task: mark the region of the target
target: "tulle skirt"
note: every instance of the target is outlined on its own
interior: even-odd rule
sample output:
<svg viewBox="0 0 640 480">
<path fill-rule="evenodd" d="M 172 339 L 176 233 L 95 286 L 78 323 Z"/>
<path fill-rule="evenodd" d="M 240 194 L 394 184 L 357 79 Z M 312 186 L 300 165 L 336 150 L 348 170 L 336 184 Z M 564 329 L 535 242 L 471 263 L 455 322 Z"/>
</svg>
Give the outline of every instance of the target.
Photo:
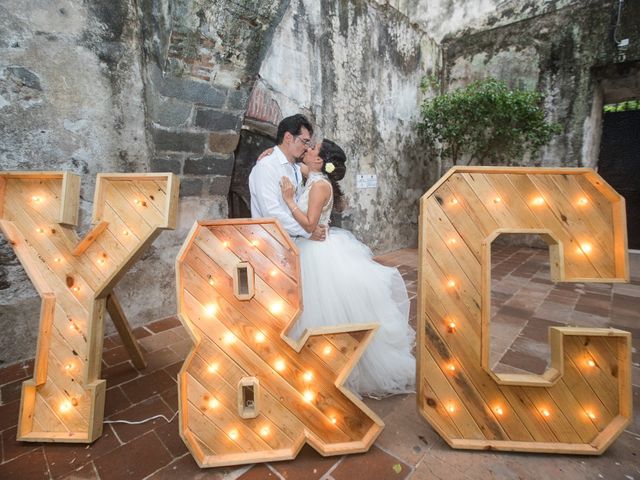
<svg viewBox="0 0 640 480">
<path fill-rule="evenodd" d="M 372 260 L 372 254 L 369 248 L 360 242 L 348 231 L 337 228 L 330 228 L 326 241 L 318 242 L 300 238 L 296 240 L 300 253 L 301 271 L 304 311 L 287 334 L 294 339 L 300 338 L 305 329 L 359 323 L 378 323 L 379 327 L 360 360 L 346 381 L 347 387 L 360 394 L 377 397 L 414 391 L 416 361 L 411 352 L 415 341 L 415 332 L 408 323 L 409 313 L 409 302 L 404 282 L 397 269 L 381 265 Z"/>
</svg>

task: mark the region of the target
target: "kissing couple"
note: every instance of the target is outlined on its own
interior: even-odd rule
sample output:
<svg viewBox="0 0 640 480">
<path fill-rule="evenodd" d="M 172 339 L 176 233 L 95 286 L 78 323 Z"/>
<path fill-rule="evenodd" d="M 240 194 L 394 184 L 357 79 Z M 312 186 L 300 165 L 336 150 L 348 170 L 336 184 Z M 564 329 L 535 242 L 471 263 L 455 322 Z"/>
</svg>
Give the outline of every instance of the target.
<svg viewBox="0 0 640 480">
<path fill-rule="evenodd" d="M 312 125 L 303 115 L 297 114 L 283 119 L 278 126 L 275 147 L 263 153 L 250 173 L 249 180 L 252 218 L 275 218 L 294 240 L 299 250 L 304 310 L 286 334 L 298 340 L 306 330 L 330 326 L 363 323 L 378 323 L 379 327 L 369 345 L 346 381 L 346 386 L 359 394 L 376 398 L 394 394 L 413 392 L 415 384 L 415 359 L 412 353 L 416 333 L 409 324 L 409 300 L 404 282 L 397 269 L 381 265 L 373 260 L 371 250 L 346 230 L 329 226 L 332 210 L 341 211 L 345 206 L 344 196 L 339 184 L 346 174 L 346 153 L 330 139 L 314 142 Z"/>
</svg>

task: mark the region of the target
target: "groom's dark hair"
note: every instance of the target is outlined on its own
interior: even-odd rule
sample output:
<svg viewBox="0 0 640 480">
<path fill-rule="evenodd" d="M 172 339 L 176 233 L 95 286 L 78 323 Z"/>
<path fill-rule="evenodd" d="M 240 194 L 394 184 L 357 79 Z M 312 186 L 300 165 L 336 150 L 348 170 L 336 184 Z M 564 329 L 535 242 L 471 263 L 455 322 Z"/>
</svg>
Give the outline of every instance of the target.
<svg viewBox="0 0 640 480">
<path fill-rule="evenodd" d="M 311 135 L 313 132 L 313 128 L 310 122 L 301 114 L 297 114 L 285 118 L 279 122 L 276 139 L 276 144 L 278 145 L 282 144 L 284 137 L 287 132 L 295 136 L 300 134 L 303 127 L 307 129 Z"/>
</svg>

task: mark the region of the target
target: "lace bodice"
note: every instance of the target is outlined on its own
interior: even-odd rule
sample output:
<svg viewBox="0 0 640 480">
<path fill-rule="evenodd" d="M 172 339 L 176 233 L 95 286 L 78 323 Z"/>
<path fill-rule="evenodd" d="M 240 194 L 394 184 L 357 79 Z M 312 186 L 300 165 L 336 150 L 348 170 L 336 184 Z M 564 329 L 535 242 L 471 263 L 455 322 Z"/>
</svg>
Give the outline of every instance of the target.
<svg viewBox="0 0 640 480">
<path fill-rule="evenodd" d="M 308 210 L 309 194 L 313 184 L 319 181 L 324 181 L 330 184 L 329 180 L 327 179 L 325 175 L 319 172 L 311 172 L 308 177 L 303 191 L 297 202 L 298 207 L 307 214 Z M 324 206 L 323 206 L 318 224 L 321 225 L 329 225 L 330 217 L 333 205 L 333 191 Z"/>
</svg>

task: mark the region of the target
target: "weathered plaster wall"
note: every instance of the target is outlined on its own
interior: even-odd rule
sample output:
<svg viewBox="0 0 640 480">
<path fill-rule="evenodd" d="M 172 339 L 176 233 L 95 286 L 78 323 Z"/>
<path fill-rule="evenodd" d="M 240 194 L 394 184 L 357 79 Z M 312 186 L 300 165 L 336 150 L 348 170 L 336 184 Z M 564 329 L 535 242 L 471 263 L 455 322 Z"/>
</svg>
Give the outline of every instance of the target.
<svg viewBox="0 0 640 480">
<path fill-rule="evenodd" d="M 623 70 L 640 59 L 640 28 L 637 20 L 640 14 L 640 4 L 626 1 L 619 38 L 629 38 L 631 46 L 621 55 L 613 40 L 613 26 L 616 22 L 618 1 L 595 1 L 532 2 L 518 2 L 503 8 L 478 22 L 475 28 L 462 31 L 444 39 L 444 89 L 452 89 L 489 76 L 503 80 L 513 87 L 537 89 L 546 95 L 545 108 L 550 119 L 561 124 L 563 132 L 552 141 L 539 155 L 529 160 L 531 164 L 549 166 L 595 166 L 602 96 L 600 91 L 602 78 L 596 71 L 603 66 L 617 64 L 620 76 Z"/>
<path fill-rule="evenodd" d="M 428 32 L 431 38 L 440 43 L 444 36 L 464 28 L 480 20 L 489 13 L 494 11 L 500 2 L 496 0 L 431 0 L 427 1 L 405 0 L 374 0 L 381 5 L 387 5 L 396 9 L 403 14 L 413 23 L 420 26 L 423 31 Z M 515 3 L 509 0 L 509 3 Z"/>
<path fill-rule="evenodd" d="M 435 168 L 417 143 L 414 126 L 418 114 L 420 99 L 418 86 L 423 75 L 437 70 L 438 50 L 434 42 L 405 16 L 393 8 L 371 2 L 293 0 L 278 28 L 260 70 L 261 88 L 270 91 L 269 98 L 277 103 L 282 116 L 305 111 L 318 127 L 318 135 L 333 139 L 345 149 L 348 157 L 347 174 L 342 184 L 347 195 L 349 207 L 341 219 L 342 226 L 353 231 L 357 237 L 379 252 L 417 244 L 417 199 L 436 178 Z M 378 188 L 356 188 L 356 174 L 377 174 Z"/>
<path fill-rule="evenodd" d="M 96 173 L 108 171 L 146 171 L 148 159 L 144 117 L 143 84 L 140 74 L 139 24 L 134 0 L 95 0 L 91 2 L 75 0 L 4 0 L 0 6 L 0 170 L 68 170 L 82 175 L 81 212 L 82 228 L 89 224 Z M 23 270 L 4 238 L 0 236 L 0 327 L 0 363 L 33 356 L 35 350 L 40 300 Z"/>
<path fill-rule="evenodd" d="M 427 35 L 396 9 L 369 1 L 271 1 L 251 0 L 220 2 L 180 0 L 5 1 L 0 8 L 0 141 L 0 168 L 70 170 L 82 175 L 81 232 L 89 223 L 96 172 L 171 171 L 181 176 L 180 222 L 175 232 L 163 232 L 115 290 L 132 324 L 137 325 L 175 313 L 173 260 L 187 232 L 196 219 L 226 217 L 229 186 L 237 145 L 249 98 L 259 72 L 264 78 L 260 83 L 279 99 L 282 113 L 307 112 L 326 134 L 343 144 L 350 157 L 350 174 L 345 183 L 351 205 L 341 222 L 378 251 L 416 243 L 417 198 L 434 179 L 412 130 L 419 102 L 417 86 L 422 75 L 436 68 L 437 48 Z M 0 337 L 0 361 L 11 362 L 33 356 L 40 299 L 5 241 L 0 239 L 0 324 L 5 334 Z M 355 190 L 355 173 L 377 173 L 378 189 Z M 151 285 L 145 294 L 138 286 Z M 107 331 L 114 331 L 107 320 Z"/>
</svg>

